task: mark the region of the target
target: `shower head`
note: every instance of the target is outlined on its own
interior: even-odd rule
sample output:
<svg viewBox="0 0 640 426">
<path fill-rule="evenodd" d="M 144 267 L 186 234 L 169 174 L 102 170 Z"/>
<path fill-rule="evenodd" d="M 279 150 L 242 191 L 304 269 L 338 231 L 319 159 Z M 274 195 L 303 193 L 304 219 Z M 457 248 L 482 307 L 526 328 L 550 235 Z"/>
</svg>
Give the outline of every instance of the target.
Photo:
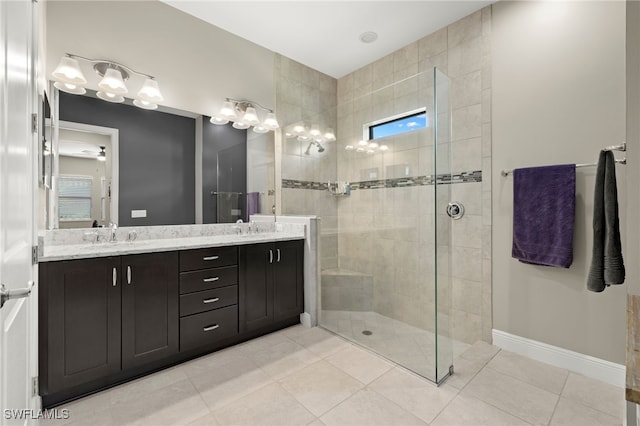
<svg viewBox="0 0 640 426">
<path fill-rule="evenodd" d="M 325 148 L 317 141 L 311 141 L 308 146 L 305 152 L 303 153 L 306 155 L 310 155 L 310 149 L 314 144 L 317 148 L 319 153 L 324 152 L 325 150 Z"/>
</svg>

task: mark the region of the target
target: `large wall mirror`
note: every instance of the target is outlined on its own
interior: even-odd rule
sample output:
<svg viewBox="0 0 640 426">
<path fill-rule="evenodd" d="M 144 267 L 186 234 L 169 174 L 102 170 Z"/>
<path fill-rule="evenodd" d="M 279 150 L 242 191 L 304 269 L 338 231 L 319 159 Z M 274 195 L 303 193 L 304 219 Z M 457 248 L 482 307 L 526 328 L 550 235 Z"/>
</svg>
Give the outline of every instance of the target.
<svg viewBox="0 0 640 426">
<path fill-rule="evenodd" d="M 54 206 L 49 212 L 48 228 L 81 228 L 107 225 L 112 222 L 122 226 L 137 226 L 235 222 L 240 219 L 246 221 L 252 213 L 270 214 L 275 201 L 274 133 L 258 134 L 251 131 L 234 129 L 231 125 L 217 126 L 210 123 L 208 117 L 185 111 L 168 110 L 144 110 L 125 103 L 118 104 L 102 101 L 89 91 L 86 95 L 73 95 L 56 91 L 57 113 L 53 115 L 60 121 L 57 139 L 53 145 L 57 152 L 53 175 L 54 184 L 50 199 Z"/>
</svg>

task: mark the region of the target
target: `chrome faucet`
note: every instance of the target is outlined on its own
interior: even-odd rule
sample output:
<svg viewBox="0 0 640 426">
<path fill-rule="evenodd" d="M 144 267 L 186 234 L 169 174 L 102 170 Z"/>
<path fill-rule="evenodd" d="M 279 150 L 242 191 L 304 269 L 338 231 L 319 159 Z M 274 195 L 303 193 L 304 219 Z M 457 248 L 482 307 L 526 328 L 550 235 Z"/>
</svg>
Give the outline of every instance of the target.
<svg viewBox="0 0 640 426">
<path fill-rule="evenodd" d="M 116 242 L 117 240 L 117 236 L 116 231 L 117 233 L 118 225 L 115 223 L 110 223 L 109 225 L 111 238 L 110 239 L 111 242 Z"/>
</svg>

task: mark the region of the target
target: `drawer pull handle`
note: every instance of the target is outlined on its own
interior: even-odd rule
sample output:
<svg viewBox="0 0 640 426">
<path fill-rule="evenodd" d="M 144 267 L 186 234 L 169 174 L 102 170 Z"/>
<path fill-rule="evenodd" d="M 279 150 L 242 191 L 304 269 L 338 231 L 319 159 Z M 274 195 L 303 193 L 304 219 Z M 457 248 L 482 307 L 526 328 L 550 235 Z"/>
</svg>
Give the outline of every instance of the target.
<svg viewBox="0 0 640 426">
<path fill-rule="evenodd" d="M 117 271 L 115 267 L 114 266 L 112 273 L 112 285 L 115 287 L 117 284 Z"/>
<path fill-rule="evenodd" d="M 207 257 L 203 257 L 203 260 L 206 261 L 216 260 L 219 259 L 219 256 L 209 256 Z"/>
<path fill-rule="evenodd" d="M 203 279 L 203 282 L 207 282 L 205 283 L 217 281 L 219 280 L 219 277 L 210 277 L 212 278 L 207 278 Z"/>
<path fill-rule="evenodd" d="M 273 251 L 271 248 L 269 251 L 269 262 L 270 264 L 273 263 Z"/>
<path fill-rule="evenodd" d="M 213 325 L 206 327 L 202 328 L 204 329 L 202 330 L 206 332 L 214 330 L 220 327 L 218 326 L 220 325 L 216 324 L 214 325 Z"/>
<path fill-rule="evenodd" d="M 203 303 L 207 304 L 209 303 L 213 303 L 219 301 L 220 299 L 216 297 L 217 298 L 205 299 L 204 298 Z"/>
<path fill-rule="evenodd" d="M 279 263 L 281 258 L 280 251 L 279 247 L 277 250 L 276 248 L 277 256 L 277 262 Z"/>
</svg>

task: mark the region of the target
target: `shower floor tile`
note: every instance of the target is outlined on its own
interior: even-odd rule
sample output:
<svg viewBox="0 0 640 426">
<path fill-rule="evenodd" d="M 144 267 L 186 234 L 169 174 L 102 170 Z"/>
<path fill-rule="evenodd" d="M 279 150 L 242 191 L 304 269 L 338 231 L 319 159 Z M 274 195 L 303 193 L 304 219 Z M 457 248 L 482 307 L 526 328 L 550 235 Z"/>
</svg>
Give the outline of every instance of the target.
<svg viewBox="0 0 640 426">
<path fill-rule="evenodd" d="M 322 310 L 321 315 L 321 326 L 347 339 L 357 343 L 385 357 L 418 374 L 435 381 L 436 336 L 433 332 L 419 328 L 374 312 L 366 311 L 348 311 Z M 467 349 L 470 345 L 439 335 L 439 342 L 441 349 L 440 360 L 445 364 L 449 363 L 456 357 Z M 450 366 L 446 365 L 445 370 Z"/>
</svg>

